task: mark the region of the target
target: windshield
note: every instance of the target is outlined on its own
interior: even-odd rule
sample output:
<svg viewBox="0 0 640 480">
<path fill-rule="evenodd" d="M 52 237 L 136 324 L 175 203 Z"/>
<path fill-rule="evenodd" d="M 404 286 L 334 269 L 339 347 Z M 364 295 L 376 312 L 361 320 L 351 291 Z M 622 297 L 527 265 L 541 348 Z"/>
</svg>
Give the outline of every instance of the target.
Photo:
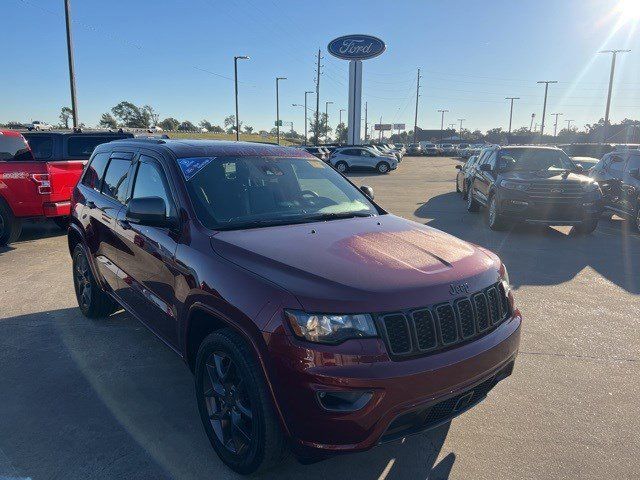
<svg viewBox="0 0 640 480">
<path fill-rule="evenodd" d="M 23 137 L 21 136 L 6 135 L 0 134 L 0 161 L 7 161 L 11 160 L 16 161 L 33 161 L 34 159 L 32 153 Z"/>
<path fill-rule="evenodd" d="M 379 212 L 366 196 L 325 163 L 317 159 L 258 157 L 208 157 L 193 159 L 179 159 L 179 163 L 185 172 L 197 171 L 191 175 L 186 173 L 188 189 L 196 210 L 197 216 L 206 227 L 218 230 L 241 229 L 365 216 L 375 216 Z M 183 167 L 197 161 L 197 169 Z"/>
<path fill-rule="evenodd" d="M 499 158 L 499 169 L 502 171 L 532 171 L 555 170 L 574 170 L 575 166 L 568 156 L 562 150 L 534 148 L 530 149 L 522 148 L 524 149 L 501 150 Z"/>
</svg>

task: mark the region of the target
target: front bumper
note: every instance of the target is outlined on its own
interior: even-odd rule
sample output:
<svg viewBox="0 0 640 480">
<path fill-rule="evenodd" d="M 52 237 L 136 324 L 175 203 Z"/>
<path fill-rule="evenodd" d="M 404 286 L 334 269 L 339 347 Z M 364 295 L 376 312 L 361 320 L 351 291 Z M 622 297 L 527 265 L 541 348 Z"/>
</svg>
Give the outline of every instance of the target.
<svg viewBox="0 0 640 480">
<path fill-rule="evenodd" d="M 519 347 L 521 314 L 516 310 L 515 314 L 490 333 L 454 348 L 422 357 L 396 361 L 390 359 L 381 339 L 352 340 L 338 346 L 324 348 L 302 342 L 286 334 L 271 334 L 267 340 L 271 354 L 271 377 L 277 404 L 292 440 L 294 451 L 302 455 L 324 455 L 367 450 L 384 441 L 434 427 L 460 414 L 481 400 L 496 383 L 510 374 Z M 331 412 L 323 408 L 318 400 L 318 392 L 368 391 L 373 393 L 371 400 L 362 409 L 352 412 Z"/>
<path fill-rule="evenodd" d="M 593 195 L 585 195 L 578 198 L 547 198 L 533 197 L 521 192 L 504 189 L 499 192 L 498 197 L 500 215 L 513 221 L 554 225 L 575 225 L 599 218 L 602 212 L 601 199 Z"/>
</svg>

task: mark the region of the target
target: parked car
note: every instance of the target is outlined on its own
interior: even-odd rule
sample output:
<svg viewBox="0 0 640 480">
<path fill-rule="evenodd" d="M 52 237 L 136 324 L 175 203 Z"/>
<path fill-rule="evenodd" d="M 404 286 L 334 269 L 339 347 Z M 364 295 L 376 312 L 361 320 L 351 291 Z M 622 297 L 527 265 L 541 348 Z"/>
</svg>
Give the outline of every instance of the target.
<svg viewBox="0 0 640 480">
<path fill-rule="evenodd" d="M 602 195 L 597 183 L 582 173 L 582 169 L 577 167 L 563 151 L 557 148 L 521 146 L 522 147 L 497 147 L 487 151 L 471 180 L 467 201 L 467 207 L 470 212 L 477 212 L 481 206 L 487 207 L 487 219 L 489 227 L 494 230 L 501 230 L 515 222 L 522 222 L 552 225 L 572 225 L 575 234 L 588 234 L 596 229 L 601 212 Z"/>
<path fill-rule="evenodd" d="M 328 156 L 325 150 L 319 147 L 315 146 L 306 146 L 302 148 L 309 153 L 324 161 L 328 161 Z"/>
<path fill-rule="evenodd" d="M 223 462 L 238 473 L 250 474 L 276 465 L 289 450 L 305 461 L 372 448 L 379 444 L 443 424 L 482 401 L 498 382 L 511 375 L 519 346 L 522 317 L 516 306 L 505 266 L 495 254 L 427 226 L 392 215 L 374 203 L 371 187 L 357 188 L 324 163 L 299 149 L 239 142 L 134 139 L 99 145 L 73 195 L 72 216 L 68 239 L 76 297 L 83 315 L 92 318 L 105 317 L 122 306 L 177 352 L 194 373 L 196 399 L 205 432 Z M 107 330 L 118 326 L 106 322 L 100 342 L 113 341 Z"/>
<path fill-rule="evenodd" d="M 53 129 L 53 126 L 44 122 L 37 120 L 33 121 L 32 122 L 32 123 L 28 125 L 27 129 L 30 131 L 34 130 L 37 131 L 48 131 Z"/>
<path fill-rule="evenodd" d="M 454 145 L 449 143 L 444 143 L 446 144 L 442 144 L 438 145 L 438 147 L 442 152 L 443 155 L 447 156 L 451 156 L 456 154 L 456 149 Z"/>
<path fill-rule="evenodd" d="M 379 173 L 384 174 L 396 169 L 398 165 L 397 159 L 393 154 L 386 155 L 369 146 L 350 146 L 337 148 L 329 159 L 329 163 L 335 167 L 335 169 L 342 173 L 352 170 L 366 169 L 375 170 Z"/>
<path fill-rule="evenodd" d="M 575 143 L 571 144 L 562 144 L 557 146 L 560 148 L 571 157 L 577 156 L 582 157 L 591 157 L 601 159 L 606 154 L 612 152 L 615 148 L 612 144 L 598 143 Z"/>
<path fill-rule="evenodd" d="M 582 166 L 585 174 L 588 174 L 591 168 L 595 166 L 600 160 L 597 158 L 581 156 L 575 156 L 571 157 L 572 161 L 576 164 Z"/>
<path fill-rule="evenodd" d="M 426 142 L 422 143 L 421 141 L 422 148 L 425 155 L 430 156 L 440 156 L 444 154 L 444 153 L 443 149 L 438 146 L 434 144 L 429 142 Z"/>
<path fill-rule="evenodd" d="M 633 221 L 636 229 L 640 233 L 640 150 L 628 150 L 606 154 L 590 172 L 590 177 L 597 181 L 603 193 L 603 203 L 606 214 L 614 213 Z"/>
<path fill-rule="evenodd" d="M 456 192 L 461 193 L 464 199 L 466 199 L 469 185 L 472 179 L 472 177 L 475 171 L 475 166 L 478 159 L 478 155 L 474 155 L 467 160 L 464 164 L 455 166 L 458 171 L 456 175 Z"/>
<path fill-rule="evenodd" d="M 29 218 L 52 218 L 60 227 L 65 227 L 69 213 L 71 193 L 91 153 L 81 153 L 79 141 L 73 140 L 82 134 L 34 133 L 22 134 L 16 131 L 2 130 L 0 134 L 0 245 L 8 244 L 18 239 L 21 233 L 23 220 Z M 100 137 L 103 142 L 113 138 L 122 138 L 122 134 L 108 138 Z"/>
<path fill-rule="evenodd" d="M 418 156 L 423 155 L 423 150 L 420 144 L 419 143 L 415 143 L 409 145 L 407 152 L 410 155 Z"/>
<path fill-rule="evenodd" d="M 387 146 L 383 144 L 377 144 L 375 145 L 370 145 L 370 147 L 378 151 L 384 155 L 392 156 L 393 157 L 399 162 L 403 159 L 399 152 L 395 151 Z"/>
</svg>

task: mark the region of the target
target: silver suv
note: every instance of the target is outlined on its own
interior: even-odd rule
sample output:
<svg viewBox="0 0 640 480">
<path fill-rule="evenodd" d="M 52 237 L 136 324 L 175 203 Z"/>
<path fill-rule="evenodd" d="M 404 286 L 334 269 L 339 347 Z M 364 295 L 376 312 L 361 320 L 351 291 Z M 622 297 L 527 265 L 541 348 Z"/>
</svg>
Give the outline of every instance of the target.
<svg viewBox="0 0 640 480">
<path fill-rule="evenodd" d="M 333 153 L 329 159 L 329 163 L 337 170 L 342 173 L 352 169 L 374 169 L 379 173 L 384 174 L 397 168 L 398 164 L 397 158 L 393 155 L 386 155 L 370 147 L 364 146 L 350 146 L 337 148 Z"/>
</svg>

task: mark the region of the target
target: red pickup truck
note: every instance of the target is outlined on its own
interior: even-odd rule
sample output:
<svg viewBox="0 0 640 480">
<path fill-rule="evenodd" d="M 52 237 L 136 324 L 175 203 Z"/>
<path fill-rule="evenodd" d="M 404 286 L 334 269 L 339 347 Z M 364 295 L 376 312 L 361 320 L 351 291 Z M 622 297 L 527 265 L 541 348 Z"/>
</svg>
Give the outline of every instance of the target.
<svg viewBox="0 0 640 480">
<path fill-rule="evenodd" d="M 86 133 L 66 132 L 20 132 L 8 130 L 0 130 L 0 246 L 16 241 L 21 232 L 23 218 L 45 217 L 51 218 L 61 226 L 65 225 L 69 214 L 71 192 L 78 180 L 95 146 L 117 139 L 133 137 L 132 133 L 90 132 Z"/>
</svg>

